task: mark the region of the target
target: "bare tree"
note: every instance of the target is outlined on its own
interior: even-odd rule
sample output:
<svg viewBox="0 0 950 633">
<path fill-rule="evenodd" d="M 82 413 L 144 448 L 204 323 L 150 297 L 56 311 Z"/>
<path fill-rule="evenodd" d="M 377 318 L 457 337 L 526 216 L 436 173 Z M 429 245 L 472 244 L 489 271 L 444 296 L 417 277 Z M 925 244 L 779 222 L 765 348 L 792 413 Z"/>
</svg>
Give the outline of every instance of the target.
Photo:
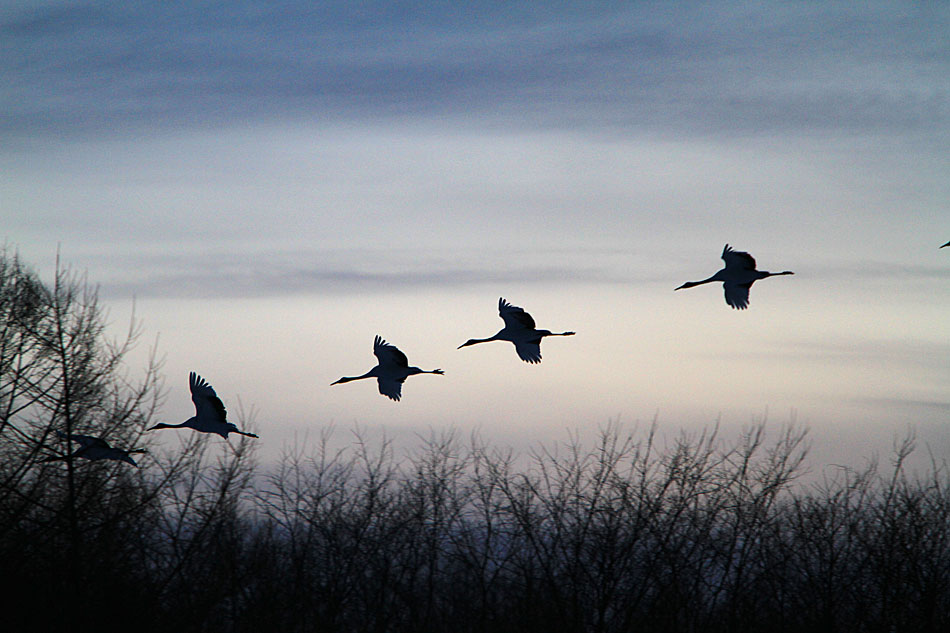
<svg viewBox="0 0 950 633">
<path fill-rule="evenodd" d="M 162 400 L 159 359 L 153 353 L 139 378 L 133 380 L 123 361 L 136 344 L 140 331 L 134 317 L 124 338 L 112 341 L 106 334 L 107 321 L 94 287 L 57 262 L 53 283 L 48 286 L 14 254 L 0 252 L 0 451 L 0 539 L 6 573 L 49 579 L 61 585 L 56 593 L 66 599 L 54 602 L 53 611 L 63 610 L 63 622 L 73 621 L 64 614 L 90 599 L 90 574 L 105 561 L 124 560 L 133 544 L 127 526 L 157 492 L 162 482 L 149 482 L 145 473 L 122 461 L 81 459 L 80 445 L 73 441 L 76 435 L 102 438 L 114 447 L 149 449 L 150 443 L 143 433 Z M 27 596 L 23 604 L 39 597 Z"/>
</svg>

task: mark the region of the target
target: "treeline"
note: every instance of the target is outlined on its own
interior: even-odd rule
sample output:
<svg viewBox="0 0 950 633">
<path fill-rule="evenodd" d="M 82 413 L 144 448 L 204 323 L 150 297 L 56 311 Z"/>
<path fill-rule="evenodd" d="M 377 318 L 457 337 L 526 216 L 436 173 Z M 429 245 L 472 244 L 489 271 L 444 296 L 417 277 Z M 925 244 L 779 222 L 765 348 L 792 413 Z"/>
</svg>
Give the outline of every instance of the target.
<svg viewBox="0 0 950 633">
<path fill-rule="evenodd" d="M 60 269 L 52 285 L 45 285 L 13 256 L 4 253 L 0 263 L 0 562 L 5 630 L 18 631 L 341 631 L 352 632 L 751 631 L 950 631 L 950 481 L 944 464 L 935 462 L 927 475 L 912 475 L 903 467 L 914 446 L 911 437 L 898 445 L 887 467 L 829 468 L 825 477 L 801 481 L 807 447 L 805 431 L 785 426 L 770 440 L 761 424 L 728 441 L 711 431 L 661 443 L 654 429 L 630 434 L 615 426 L 605 427 L 593 447 L 572 441 L 519 456 L 474 438 L 436 433 L 403 459 L 385 442 L 371 445 L 357 437 L 348 449 L 336 450 L 327 433 L 315 445 L 292 450 L 276 465 L 261 468 L 252 457 L 253 442 L 180 432 L 183 443 L 174 450 L 160 450 L 145 433 L 162 402 L 160 363 L 153 361 L 133 381 L 121 361 L 135 341 L 135 327 L 124 342 L 107 341 L 96 296 L 82 279 Z M 103 436 L 115 447 L 149 449 L 136 467 L 120 461 L 89 461 L 73 457 L 56 432 Z"/>
</svg>

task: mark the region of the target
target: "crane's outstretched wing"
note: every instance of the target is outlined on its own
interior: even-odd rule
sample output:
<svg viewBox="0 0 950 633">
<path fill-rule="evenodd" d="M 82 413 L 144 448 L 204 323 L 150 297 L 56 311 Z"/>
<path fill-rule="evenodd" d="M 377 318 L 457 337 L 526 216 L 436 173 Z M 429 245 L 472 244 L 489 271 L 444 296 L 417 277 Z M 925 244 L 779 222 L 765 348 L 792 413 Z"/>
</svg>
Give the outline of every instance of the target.
<svg viewBox="0 0 950 633">
<path fill-rule="evenodd" d="M 512 329 L 523 329 L 533 330 L 536 326 L 534 319 L 526 312 L 522 308 L 512 305 L 502 298 L 499 298 L 499 314 L 504 321 L 507 328 Z"/>
<path fill-rule="evenodd" d="M 745 284 L 724 283 L 724 288 L 725 300 L 727 304 L 736 309 L 746 309 L 749 304 L 749 292 L 753 282 Z"/>
<path fill-rule="evenodd" d="M 127 452 L 122 452 L 122 453 L 112 458 L 117 460 L 126 462 L 134 466 L 138 466 L 136 462 Z"/>
<path fill-rule="evenodd" d="M 750 270 L 755 270 L 756 266 L 756 261 L 748 252 L 734 251 L 727 243 L 721 256 L 725 263 L 727 269 L 734 268 Z"/>
<path fill-rule="evenodd" d="M 380 365 L 394 365 L 400 367 L 408 367 L 408 360 L 406 355 L 400 350 L 393 345 L 389 344 L 378 335 L 374 338 L 374 353 L 379 361 Z"/>
<path fill-rule="evenodd" d="M 68 435 L 57 430 L 56 433 L 59 438 L 63 440 L 69 439 L 78 443 L 83 448 L 93 448 L 93 447 L 109 449 L 110 445 L 104 440 L 100 438 L 86 435 L 72 434 Z"/>
<path fill-rule="evenodd" d="M 95 456 L 89 455 L 90 459 L 105 459 L 125 462 L 137 467 L 136 461 L 131 457 L 130 452 L 119 449 L 110 448 L 108 451 L 103 451 Z"/>
<path fill-rule="evenodd" d="M 196 416 L 199 418 L 209 418 L 216 419 L 222 422 L 226 421 L 226 410 L 224 404 L 218 397 L 212 386 L 194 372 L 191 372 L 189 376 L 189 383 L 193 401 L 196 408 Z"/>
<path fill-rule="evenodd" d="M 401 388 L 406 379 L 407 378 L 397 379 L 381 377 L 377 378 L 379 393 L 386 396 L 395 401 L 399 401 L 401 398 Z"/>
<path fill-rule="evenodd" d="M 540 337 L 534 340 L 516 342 L 515 345 L 516 350 L 519 356 L 523 361 L 534 364 L 541 362 L 541 354 L 540 347 L 541 339 Z"/>
</svg>

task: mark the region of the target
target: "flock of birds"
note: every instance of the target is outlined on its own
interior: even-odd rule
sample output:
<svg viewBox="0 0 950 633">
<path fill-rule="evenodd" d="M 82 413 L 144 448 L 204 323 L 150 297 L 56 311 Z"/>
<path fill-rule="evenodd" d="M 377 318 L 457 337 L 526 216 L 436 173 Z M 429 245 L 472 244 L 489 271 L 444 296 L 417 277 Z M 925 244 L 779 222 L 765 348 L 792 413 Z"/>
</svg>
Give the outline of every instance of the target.
<svg viewBox="0 0 950 633">
<path fill-rule="evenodd" d="M 726 243 L 721 256 L 726 265 L 707 279 L 687 282 L 673 290 L 678 290 L 714 282 L 722 282 L 726 303 L 733 308 L 741 310 L 748 308 L 750 288 L 755 281 L 773 276 L 792 275 L 792 271 L 772 272 L 756 270 L 756 261 L 749 253 L 734 250 Z M 506 325 L 493 336 L 482 339 L 470 339 L 457 348 L 493 341 L 507 341 L 512 343 L 520 359 L 532 364 L 541 362 L 540 343 L 545 336 L 572 336 L 576 332 L 570 331 L 557 333 L 537 328 L 533 317 L 524 310 L 500 298 L 498 304 L 499 315 Z M 170 428 L 190 428 L 198 432 L 219 434 L 227 441 L 230 432 L 254 438 L 259 435 L 242 431 L 226 419 L 226 408 L 211 385 L 192 371 L 189 376 L 189 384 L 196 415 L 179 424 L 160 423 L 147 430 Z M 407 355 L 377 335 L 374 340 L 374 354 L 377 358 L 377 365 L 362 375 L 341 378 L 330 384 L 335 385 L 362 379 L 376 378 L 380 394 L 396 401 L 400 401 L 402 385 L 409 376 L 421 374 L 445 374 L 441 369 L 425 370 L 409 365 Z M 112 447 L 103 439 L 86 435 L 66 434 L 56 431 L 60 439 L 78 443 L 80 447 L 70 454 L 47 458 L 44 462 L 60 461 L 76 457 L 92 460 L 117 460 L 136 465 L 130 454 L 145 453 L 144 449 L 124 450 Z M 939 248 L 950 246 L 949 242 Z"/>
</svg>

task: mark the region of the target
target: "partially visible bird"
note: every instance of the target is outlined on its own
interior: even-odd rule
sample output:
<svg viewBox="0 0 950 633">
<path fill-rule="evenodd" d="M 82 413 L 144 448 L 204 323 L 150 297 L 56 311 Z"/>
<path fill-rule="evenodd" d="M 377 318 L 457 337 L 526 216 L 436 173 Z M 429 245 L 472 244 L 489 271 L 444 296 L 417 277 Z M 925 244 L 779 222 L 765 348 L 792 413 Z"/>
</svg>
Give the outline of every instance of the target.
<svg viewBox="0 0 950 633">
<path fill-rule="evenodd" d="M 256 434 L 240 431 L 233 423 L 227 422 L 225 406 L 216 394 L 212 386 L 194 372 L 189 373 L 189 384 L 197 414 L 180 424 L 172 424 L 160 423 L 147 430 L 153 430 L 165 428 L 179 428 L 188 427 L 200 432 L 216 433 L 228 440 L 228 433 L 235 433 L 249 437 L 258 438 Z"/>
<path fill-rule="evenodd" d="M 378 360 L 378 364 L 365 374 L 353 377 L 342 377 L 330 385 L 334 385 L 367 378 L 377 378 L 379 393 L 397 402 L 401 399 L 401 388 L 407 377 L 423 373 L 444 375 L 442 368 L 429 371 L 409 366 L 407 356 L 397 348 L 376 335 L 374 341 L 374 347 L 373 352 Z"/>
<path fill-rule="evenodd" d="M 133 449 L 128 451 L 112 447 L 103 439 L 96 437 L 85 435 L 63 433 L 57 430 L 56 435 L 63 440 L 70 440 L 78 443 L 80 447 L 68 456 L 61 456 L 51 457 L 41 461 L 45 462 L 62 461 L 72 457 L 78 457 L 94 461 L 104 459 L 109 460 L 124 461 L 134 466 L 138 465 L 130 455 L 138 453 L 146 453 L 146 449 Z"/>
<path fill-rule="evenodd" d="M 945 247 L 950 246 L 950 241 L 948 241 L 948 242 L 940 247 L 940 248 L 944 248 Z"/>
<path fill-rule="evenodd" d="M 701 281 L 687 282 L 673 290 L 678 290 L 712 282 L 724 282 L 725 303 L 736 309 L 746 309 L 749 304 L 749 291 L 753 283 L 757 280 L 776 275 L 793 275 L 792 271 L 786 271 L 774 273 L 756 270 L 756 261 L 749 253 L 736 251 L 726 244 L 721 256 L 726 266 L 707 279 Z"/>
<path fill-rule="evenodd" d="M 475 344 L 498 340 L 512 342 L 519 357 L 524 361 L 530 363 L 541 363 L 540 343 L 544 336 L 571 336 L 576 334 L 572 331 L 556 333 L 547 330 L 536 330 L 534 318 L 520 307 L 515 306 L 509 303 L 503 298 L 499 298 L 498 307 L 500 316 L 506 325 L 500 331 L 490 338 L 482 339 L 471 339 L 461 345 L 458 349 Z"/>
</svg>

